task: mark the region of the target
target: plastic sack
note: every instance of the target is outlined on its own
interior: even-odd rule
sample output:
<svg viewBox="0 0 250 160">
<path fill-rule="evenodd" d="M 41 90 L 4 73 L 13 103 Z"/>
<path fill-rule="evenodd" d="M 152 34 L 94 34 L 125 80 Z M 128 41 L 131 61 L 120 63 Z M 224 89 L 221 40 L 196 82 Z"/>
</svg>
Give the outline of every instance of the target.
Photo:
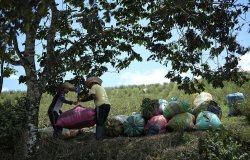
<svg viewBox="0 0 250 160">
<path fill-rule="evenodd" d="M 129 117 L 125 115 L 116 115 L 118 116 L 114 116 L 109 119 L 105 122 L 105 133 L 107 136 L 116 137 L 123 134 L 124 130 L 123 125 L 124 121 Z"/>
<path fill-rule="evenodd" d="M 64 139 L 72 138 L 73 137 L 77 136 L 80 132 L 80 130 L 78 129 L 69 129 L 63 128 L 62 133 Z"/>
<path fill-rule="evenodd" d="M 190 113 L 186 112 L 185 113 L 181 113 L 176 115 L 168 121 L 167 128 L 167 129 L 174 130 L 192 130 L 194 128 L 195 116 Z"/>
<path fill-rule="evenodd" d="M 221 108 L 215 101 L 211 100 L 207 101 L 205 101 L 198 106 L 193 108 L 192 111 L 192 112 L 195 116 L 196 118 L 200 112 L 205 111 L 209 111 L 215 114 L 216 114 L 220 119 L 222 115 L 222 111 Z"/>
<path fill-rule="evenodd" d="M 172 101 L 168 102 L 168 103 L 164 110 L 164 113 L 163 113 L 165 117 L 169 119 L 178 114 L 188 112 L 190 108 L 189 104 L 183 101 Z"/>
<path fill-rule="evenodd" d="M 124 130 L 124 134 L 128 136 L 139 136 L 143 134 L 144 132 L 145 121 L 141 114 L 139 113 L 135 114 L 134 114 L 130 116 L 125 120 L 127 121 L 124 121 L 123 126 Z"/>
<path fill-rule="evenodd" d="M 166 131 L 167 121 L 167 119 L 162 115 L 156 115 L 158 116 L 154 116 L 149 120 L 147 122 L 144 129 L 145 129 L 146 136 L 147 135 L 152 135 L 156 134 L 163 133 Z"/>
<path fill-rule="evenodd" d="M 243 93 L 237 92 L 235 93 L 233 93 L 226 95 L 227 105 L 228 103 L 229 111 L 228 116 L 236 116 L 240 114 L 240 112 L 239 108 L 241 104 L 245 101 L 245 95 Z"/>
<path fill-rule="evenodd" d="M 236 93 L 232 93 L 227 95 L 226 98 L 227 102 L 230 103 L 239 102 L 243 102 L 245 99 L 245 97 L 243 93 L 237 92 Z"/>
<path fill-rule="evenodd" d="M 193 102 L 194 106 L 196 107 L 200 105 L 202 103 L 206 101 L 214 100 L 213 99 L 213 98 L 211 94 L 206 92 L 202 92 L 196 96 Z"/>
<path fill-rule="evenodd" d="M 95 119 L 95 109 L 87 107 L 84 107 L 80 105 L 77 105 L 77 106 L 69 110 L 62 113 L 59 117 L 56 123 L 56 126 L 58 126 L 62 128 L 73 129 L 77 129 L 94 126 L 96 122 Z"/>
<path fill-rule="evenodd" d="M 209 111 L 202 111 L 204 112 L 200 112 L 196 120 L 195 128 L 199 130 L 216 129 L 220 129 L 222 125 L 220 120 L 217 115 Z"/>
</svg>

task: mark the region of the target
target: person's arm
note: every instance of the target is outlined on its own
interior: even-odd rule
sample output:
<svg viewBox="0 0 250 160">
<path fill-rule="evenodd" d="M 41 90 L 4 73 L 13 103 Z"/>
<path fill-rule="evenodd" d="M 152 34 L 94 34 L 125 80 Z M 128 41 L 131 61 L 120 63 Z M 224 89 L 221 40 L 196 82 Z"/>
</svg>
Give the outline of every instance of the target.
<svg viewBox="0 0 250 160">
<path fill-rule="evenodd" d="M 66 99 L 65 98 L 64 94 L 60 94 L 59 99 L 64 103 L 72 105 L 73 103 L 73 101 L 70 101 Z"/>
<path fill-rule="evenodd" d="M 79 99 L 80 102 L 85 102 L 90 101 L 95 99 L 95 95 L 93 94 L 89 95 L 87 95 L 82 98 Z"/>
</svg>

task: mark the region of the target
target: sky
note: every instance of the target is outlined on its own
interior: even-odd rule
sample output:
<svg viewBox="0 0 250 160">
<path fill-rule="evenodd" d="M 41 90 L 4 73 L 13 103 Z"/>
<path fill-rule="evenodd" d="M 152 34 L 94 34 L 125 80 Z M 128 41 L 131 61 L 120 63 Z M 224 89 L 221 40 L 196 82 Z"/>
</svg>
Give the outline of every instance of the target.
<svg viewBox="0 0 250 160">
<path fill-rule="evenodd" d="M 146 61 L 146 58 L 151 54 L 142 47 L 137 46 L 134 48 L 138 53 L 142 53 L 144 59 L 143 62 L 139 62 L 135 61 L 131 63 L 131 65 L 127 68 L 122 70 L 118 73 L 112 70 L 103 74 L 101 78 L 103 81 L 103 87 L 115 87 L 131 85 L 136 85 L 161 84 L 169 82 L 169 81 L 165 76 L 170 69 L 157 62 L 151 61 Z M 24 70 L 18 66 L 16 75 L 13 75 L 8 78 L 4 78 L 2 91 L 25 91 L 27 88 L 25 84 L 19 84 L 18 80 L 19 76 L 24 74 Z M 239 61 L 239 66 L 244 70 L 250 71 L 250 53 L 248 53 L 242 57 L 240 63 Z M 239 36 L 238 41 L 245 46 L 249 46 L 250 42 L 249 34 L 246 34 L 247 30 L 246 28 Z M 67 74 L 64 80 L 71 79 L 71 74 Z M 247 17 L 249 20 L 249 13 Z"/>
</svg>

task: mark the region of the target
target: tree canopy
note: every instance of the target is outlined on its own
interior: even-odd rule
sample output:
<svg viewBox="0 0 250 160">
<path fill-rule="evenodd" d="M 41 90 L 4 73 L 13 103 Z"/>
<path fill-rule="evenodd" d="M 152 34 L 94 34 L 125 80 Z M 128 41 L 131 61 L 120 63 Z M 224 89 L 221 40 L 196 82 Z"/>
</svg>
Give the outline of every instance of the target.
<svg viewBox="0 0 250 160">
<path fill-rule="evenodd" d="M 143 53 L 136 53 L 133 49 L 133 45 L 140 45 L 149 50 L 151 54 L 147 60 L 157 61 L 165 66 L 169 65 L 173 68 L 166 73 L 166 78 L 178 83 L 181 89 L 185 89 L 188 92 L 194 92 L 203 89 L 203 84 L 197 77 L 205 79 L 215 87 L 223 87 L 223 81 L 231 81 L 241 85 L 246 81 L 246 78 L 238 66 L 238 62 L 241 56 L 245 54 L 249 49 L 237 42 L 237 34 L 244 25 L 250 25 L 246 22 L 242 21 L 241 16 L 248 12 L 249 4 L 236 1 L 214 1 L 208 0 L 183 2 L 185 1 L 165 0 L 157 1 L 149 0 L 139 1 L 125 0 L 109 1 L 101 0 L 97 1 L 91 0 L 87 1 L 77 0 L 53 1 L 52 0 L 36 1 L 25 0 L 21 2 L 17 1 L 1 1 L 1 35 L 6 48 L 1 54 L 5 61 L 13 65 L 29 66 L 34 65 L 35 69 L 34 74 L 38 75 L 41 80 L 45 79 L 49 82 L 47 88 L 51 88 L 59 82 L 60 83 L 68 70 L 76 74 L 81 72 L 85 75 L 95 75 L 99 76 L 108 71 L 107 64 L 110 64 L 118 70 L 128 67 L 131 62 L 135 60 L 142 61 L 142 57 Z M 216 67 L 211 67 L 210 62 L 219 58 L 224 60 Z M 24 75 L 20 77 L 20 82 L 25 82 L 28 75 Z M 26 48 L 32 44 L 30 53 L 19 48 Z M 182 76 L 188 72 L 193 76 Z M 21 37 L 25 37 L 26 41 L 20 41 Z"/>
<path fill-rule="evenodd" d="M 237 41 L 238 34 L 244 26 L 249 27 L 249 22 L 243 18 L 248 12 L 249 7 L 249 2 L 239 3 L 241 2 L 236 0 L 228 1 L 213 1 L 209 0 L 193 1 L 187 1 L 165 0 L 158 1 L 147 0 L 143 1 L 120 1 L 120 5 L 116 5 L 111 12 L 117 21 L 118 26 L 129 30 L 128 40 L 133 39 L 133 42 L 143 44 L 151 53 L 147 60 L 153 60 L 161 63 L 166 66 L 170 64 L 172 68 L 165 76 L 171 80 L 178 83 L 180 88 L 189 93 L 204 89 L 204 84 L 200 79 L 205 79 L 215 87 L 224 87 L 223 81 L 230 81 L 242 86 L 247 79 L 245 74 L 238 65 L 239 59 L 249 51 L 249 46 L 244 46 Z M 218 64 L 215 67 L 210 63 L 214 61 Z M 182 76 L 188 72 L 193 76 Z"/>
<path fill-rule="evenodd" d="M 20 76 L 19 81 L 27 85 L 27 122 L 28 126 L 25 141 L 27 145 L 22 148 L 27 149 L 24 158 L 31 159 L 35 154 L 37 139 L 38 113 L 42 92 L 46 90 L 51 92 L 55 91 L 55 86 L 62 82 L 66 72 L 73 72 L 76 76 L 81 73 L 86 76 L 99 76 L 108 70 L 107 64 L 119 70 L 128 67 L 133 60 L 142 61 L 142 53 L 137 53 L 134 49 L 135 45 L 143 46 L 151 52 L 148 61 L 156 61 L 166 66 L 170 65 L 171 69 L 166 73 L 166 77 L 175 82 L 188 93 L 195 92 L 204 89 L 204 84 L 198 77 L 206 80 L 215 87 L 223 87 L 223 81 L 231 81 L 240 85 L 248 79 L 238 65 L 240 58 L 248 52 L 249 48 L 237 42 L 237 35 L 245 25 L 249 26 L 249 22 L 243 20 L 241 16 L 249 12 L 249 1 L 230 0 L 226 1 L 204 0 L 187 1 L 179 0 L 24 0 L 20 1 L 14 0 L 0 0 L 0 39 L 2 43 L 0 47 L 1 77 L 8 76 L 13 73 L 12 67 L 21 66 L 25 71 L 24 75 Z M 218 58 L 223 60 L 217 67 L 213 67 L 210 63 Z M 182 75 L 189 72 L 193 77 Z"/>
</svg>

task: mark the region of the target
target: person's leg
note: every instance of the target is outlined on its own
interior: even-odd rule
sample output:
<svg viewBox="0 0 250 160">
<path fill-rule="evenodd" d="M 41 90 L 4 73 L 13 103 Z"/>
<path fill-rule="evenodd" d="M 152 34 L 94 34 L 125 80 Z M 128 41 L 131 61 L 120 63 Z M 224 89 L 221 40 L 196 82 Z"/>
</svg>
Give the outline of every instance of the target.
<svg viewBox="0 0 250 160">
<path fill-rule="evenodd" d="M 62 128 L 55 125 L 54 125 L 55 126 L 54 131 L 54 137 L 61 138 L 62 134 Z M 55 120 L 55 124 L 56 124 L 57 121 L 59 117 L 59 114 L 55 111 L 53 111 L 54 118 Z"/>
<path fill-rule="evenodd" d="M 99 106 L 101 107 L 97 107 L 96 114 L 97 114 L 96 119 L 97 117 L 96 126 L 96 140 L 101 140 L 103 136 L 104 132 L 104 124 L 108 116 L 110 109 L 110 105 L 109 105 L 104 104 L 104 105 Z"/>
<path fill-rule="evenodd" d="M 55 117 L 53 113 L 53 110 L 52 112 L 48 112 L 48 117 L 49 115 L 50 122 L 54 130 L 56 129 L 55 122 Z"/>
</svg>

